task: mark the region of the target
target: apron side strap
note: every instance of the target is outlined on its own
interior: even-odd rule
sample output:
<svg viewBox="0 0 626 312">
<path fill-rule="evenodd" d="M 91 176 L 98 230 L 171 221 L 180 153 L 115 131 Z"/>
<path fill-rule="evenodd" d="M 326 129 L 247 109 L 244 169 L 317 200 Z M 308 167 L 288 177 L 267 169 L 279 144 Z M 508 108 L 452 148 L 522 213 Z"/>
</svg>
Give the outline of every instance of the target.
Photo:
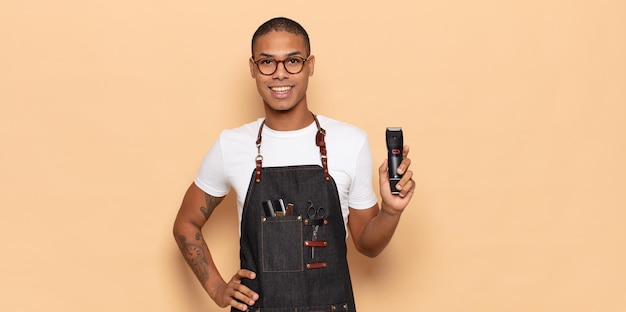
<svg viewBox="0 0 626 312">
<path fill-rule="evenodd" d="M 263 158 L 260 150 L 262 138 L 262 130 L 265 123 L 265 120 L 263 120 L 259 128 L 258 134 L 256 142 L 257 152 L 257 156 L 255 160 L 256 164 L 255 173 L 255 183 L 259 183 L 261 178 L 261 174 L 262 162 Z"/>
<path fill-rule="evenodd" d="M 328 181 L 330 180 L 330 177 L 328 169 L 328 162 L 326 146 L 325 139 L 326 131 L 322 128 L 320 126 L 318 121 L 316 117 L 315 116 L 315 120 L 318 127 L 318 131 L 316 135 L 316 144 L 320 149 L 320 155 L 321 161 L 324 171 L 325 176 L 325 180 Z"/>
</svg>

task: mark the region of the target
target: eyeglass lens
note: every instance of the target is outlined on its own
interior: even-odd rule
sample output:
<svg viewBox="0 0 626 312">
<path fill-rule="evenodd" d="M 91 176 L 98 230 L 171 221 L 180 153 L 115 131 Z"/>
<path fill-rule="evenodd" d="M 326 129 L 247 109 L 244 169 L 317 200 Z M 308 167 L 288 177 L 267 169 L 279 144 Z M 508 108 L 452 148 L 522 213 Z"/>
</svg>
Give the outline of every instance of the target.
<svg viewBox="0 0 626 312">
<path fill-rule="evenodd" d="M 258 68 L 261 73 L 265 75 L 270 75 L 274 73 L 277 69 L 278 63 L 282 63 L 286 71 L 291 74 L 296 74 L 302 71 L 304 64 L 307 60 L 297 57 L 290 57 L 282 61 L 280 61 L 273 59 L 261 59 L 256 62 Z"/>
</svg>

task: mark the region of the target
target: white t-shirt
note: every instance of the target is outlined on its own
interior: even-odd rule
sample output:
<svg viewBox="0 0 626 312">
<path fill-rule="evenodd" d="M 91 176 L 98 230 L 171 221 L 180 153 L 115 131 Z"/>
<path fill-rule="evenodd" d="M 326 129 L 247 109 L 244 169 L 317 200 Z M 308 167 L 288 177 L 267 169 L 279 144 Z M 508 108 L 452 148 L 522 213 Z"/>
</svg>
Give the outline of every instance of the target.
<svg viewBox="0 0 626 312">
<path fill-rule="evenodd" d="M 350 208 L 367 209 L 378 203 L 372 184 L 373 171 L 371 151 L 366 133 L 357 127 L 326 117 L 317 115 L 321 127 L 326 130 L 325 142 L 327 147 L 328 165 L 329 171 L 337 186 L 345 225 Z M 263 119 L 260 119 L 231 130 L 224 130 L 205 156 L 195 181 L 196 185 L 205 192 L 216 197 L 226 196 L 232 188 L 236 191 L 239 222 L 241 222 L 243 206 L 254 168 L 257 155 L 256 141 L 259 128 Z M 263 158 L 263 167 L 276 167 L 300 165 L 321 165 L 320 152 L 315 140 L 317 129 L 315 122 L 305 128 L 293 131 L 275 131 L 264 125 L 262 132 L 261 154 Z"/>
</svg>

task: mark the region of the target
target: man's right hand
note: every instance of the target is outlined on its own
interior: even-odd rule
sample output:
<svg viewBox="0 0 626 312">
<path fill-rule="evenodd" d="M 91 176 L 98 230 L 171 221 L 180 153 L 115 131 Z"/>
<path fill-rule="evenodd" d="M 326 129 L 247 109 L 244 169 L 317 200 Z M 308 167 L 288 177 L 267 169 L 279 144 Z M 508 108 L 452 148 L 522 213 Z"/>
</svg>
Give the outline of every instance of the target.
<svg viewBox="0 0 626 312">
<path fill-rule="evenodd" d="M 219 286 L 215 295 L 214 300 L 218 306 L 225 307 L 229 305 L 236 309 L 243 311 L 248 310 L 248 306 L 254 305 L 259 296 L 259 295 L 240 282 L 244 279 L 256 279 L 256 273 L 246 269 L 240 269 L 231 279 L 229 282 Z"/>
</svg>

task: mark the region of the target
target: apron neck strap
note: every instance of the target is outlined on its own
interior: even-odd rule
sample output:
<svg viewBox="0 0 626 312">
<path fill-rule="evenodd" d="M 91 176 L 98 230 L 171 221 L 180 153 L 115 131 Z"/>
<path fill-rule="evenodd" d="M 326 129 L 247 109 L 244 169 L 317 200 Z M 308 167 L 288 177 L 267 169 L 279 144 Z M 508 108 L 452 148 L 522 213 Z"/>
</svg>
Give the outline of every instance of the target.
<svg viewBox="0 0 626 312">
<path fill-rule="evenodd" d="M 316 144 L 320 149 L 320 156 L 323 169 L 324 170 L 325 180 L 329 182 L 330 178 L 328 168 L 327 157 L 327 153 L 325 139 L 326 131 L 321 127 L 316 115 L 311 113 L 313 117 L 316 124 L 318 130 L 316 134 L 315 140 Z M 262 138 L 262 130 L 265 124 L 265 120 L 263 120 L 259 128 L 258 134 L 256 142 L 257 151 L 258 153 L 255 160 L 256 165 L 255 174 L 255 182 L 260 182 L 261 176 L 262 162 L 263 158 L 260 150 Z"/>
</svg>

